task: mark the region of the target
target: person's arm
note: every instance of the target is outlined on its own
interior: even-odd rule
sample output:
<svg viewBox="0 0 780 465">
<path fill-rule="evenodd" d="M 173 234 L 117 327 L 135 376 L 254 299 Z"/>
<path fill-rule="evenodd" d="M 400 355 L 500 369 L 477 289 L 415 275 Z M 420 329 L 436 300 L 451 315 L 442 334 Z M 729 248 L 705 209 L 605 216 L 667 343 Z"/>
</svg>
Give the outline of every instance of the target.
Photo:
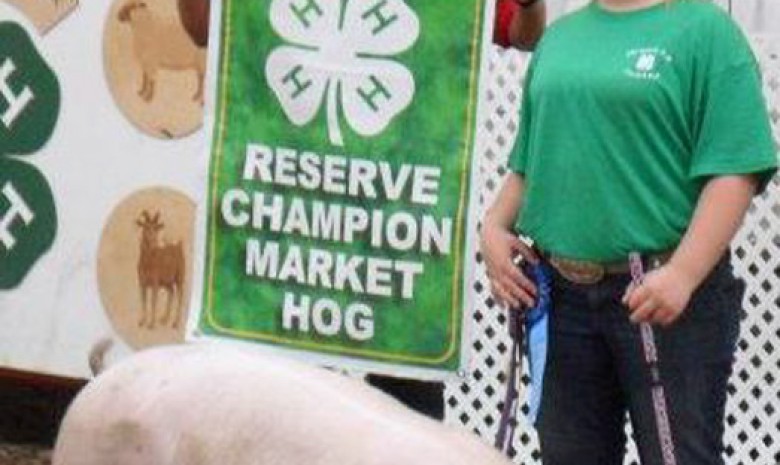
<svg viewBox="0 0 780 465">
<path fill-rule="evenodd" d="M 514 0 L 519 6 L 511 21 L 509 28 L 509 42 L 514 46 L 521 50 L 529 51 L 533 50 L 541 37 L 544 31 L 546 24 L 546 6 L 544 0 L 536 0 L 528 6 L 531 0 Z"/>
<path fill-rule="evenodd" d="M 503 185 L 497 197 L 483 219 L 481 234 L 481 249 L 493 295 L 500 304 L 517 308 L 521 302 L 528 307 L 533 305 L 536 292 L 535 286 L 513 263 L 512 258 L 518 254 L 533 262 L 538 260 L 532 250 L 511 231 L 519 212 L 524 189 L 524 181 L 520 174 L 510 172 L 506 177 Z"/>
<path fill-rule="evenodd" d="M 667 264 L 648 273 L 642 285 L 628 289 L 622 301 L 628 306 L 632 321 L 656 323 L 667 325 L 675 321 L 687 306 L 691 296 L 707 276 L 724 253 L 740 226 L 756 189 L 757 179 L 752 175 L 724 175 L 709 179 L 700 196 L 692 219 L 686 233 Z"/>
</svg>

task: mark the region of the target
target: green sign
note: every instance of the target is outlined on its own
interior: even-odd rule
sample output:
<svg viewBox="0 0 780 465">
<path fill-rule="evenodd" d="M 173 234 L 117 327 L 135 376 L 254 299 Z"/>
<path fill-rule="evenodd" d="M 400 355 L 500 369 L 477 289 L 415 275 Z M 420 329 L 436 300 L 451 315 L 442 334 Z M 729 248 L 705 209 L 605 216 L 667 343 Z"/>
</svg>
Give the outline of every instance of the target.
<svg viewBox="0 0 780 465">
<path fill-rule="evenodd" d="M 23 28 L 14 23 L 2 22 L 0 26 L 0 289 L 16 288 L 40 257 L 51 247 L 56 233 L 57 223 L 54 198 L 45 177 L 30 164 L 14 159 L 10 155 L 23 155 L 35 153 L 49 140 L 59 115 L 60 97 L 59 86 L 55 75 L 38 52 L 30 37 Z"/>
<path fill-rule="evenodd" d="M 482 0 L 451 2 L 432 0 L 280 0 L 251 2 L 224 0 L 221 23 L 219 69 L 207 199 L 203 292 L 197 332 L 210 336 L 263 342 L 292 348 L 451 372 L 460 364 L 465 252 L 482 24 Z"/>
</svg>

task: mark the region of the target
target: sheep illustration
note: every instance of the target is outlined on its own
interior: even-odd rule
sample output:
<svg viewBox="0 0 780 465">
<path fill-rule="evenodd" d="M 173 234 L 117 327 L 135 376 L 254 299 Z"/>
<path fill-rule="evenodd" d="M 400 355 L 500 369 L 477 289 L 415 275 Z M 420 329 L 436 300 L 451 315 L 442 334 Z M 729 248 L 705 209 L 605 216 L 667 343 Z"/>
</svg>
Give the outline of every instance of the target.
<svg viewBox="0 0 780 465">
<path fill-rule="evenodd" d="M 206 48 L 195 43 L 185 30 L 181 22 L 155 14 L 143 0 L 130 0 L 120 8 L 117 16 L 118 22 L 130 24 L 134 53 L 142 69 L 142 82 L 138 94 L 144 101 L 149 102 L 154 98 L 157 75 L 160 70 L 178 71 L 195 70 L 197 77 L 197 89 L 192 99 L 203 105 L 203 84 L 206 62 Z"/>
<path fill-rule="evenodd" d="M 166 325 L 170 319 L 172 310 L 176 310 L 172 323 L 172 328 L 177 328 L 181 317 L 182 298 L 185 268 L 183 245 L 181 240 L 174 244 L 160 244 L 159 233 L 165 226 L 160 220 L 159 211 L 152 216 L 145 209 L 136 223 L 141 230 L 140 255 L 137 266 L 138 281 L 142 305 L 142 316 L 138 324 L 141 328 L 145 326 L 149 329 L 154 329 L 156 322 L 156 304 L 158 291 L 162 288 L 167 291 L 167 301 L 166 312 L 160 323 Z M 173 298 L 177 300 L 174 308 L 173 304 Z"/>
</svg>

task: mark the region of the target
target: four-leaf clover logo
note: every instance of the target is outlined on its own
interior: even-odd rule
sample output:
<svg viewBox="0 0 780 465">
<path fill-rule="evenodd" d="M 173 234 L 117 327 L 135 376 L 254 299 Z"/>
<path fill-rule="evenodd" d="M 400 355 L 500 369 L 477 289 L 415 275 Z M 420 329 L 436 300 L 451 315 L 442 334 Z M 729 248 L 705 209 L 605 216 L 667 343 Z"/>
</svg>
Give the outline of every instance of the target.
<svg viewBox="0 0 780 465">
<path fill-rule="evenodd" d="M 60 88 L 56 75 L 38 51 L 30 36 L 23 27 L 14 22 L 0 22 L 0 290 L 11 289 L 20 284 L 38 260 L 53 244 L 57 227 L 56 206 L 52 191 L 45 176 L 31 163 L 22 158 L 41 150 L 52 134 L 59 116 L 60 102 Z"/>
<path fill-rule="evenodd" d="M 303 126 L 313 121 L 325 99 L 329 139 L 333 145 L 344 146 L 340 123 L 340 109 L 352 130 L 363 136 L 374 136 L 381 133 L 397 115 L 411 104 L 415 91 L 415 81 L 409 70 L 390 58 L 413 47 L 419 35 L 419 21 L 415 13 L 401 0 L 274 0 L 271 6 L 270 18 L 273 29 L 288 44 L 281 45 L 272 51 L 265 64 L 266 77 L 288 119 L 297 126 Z"/>
</svg>

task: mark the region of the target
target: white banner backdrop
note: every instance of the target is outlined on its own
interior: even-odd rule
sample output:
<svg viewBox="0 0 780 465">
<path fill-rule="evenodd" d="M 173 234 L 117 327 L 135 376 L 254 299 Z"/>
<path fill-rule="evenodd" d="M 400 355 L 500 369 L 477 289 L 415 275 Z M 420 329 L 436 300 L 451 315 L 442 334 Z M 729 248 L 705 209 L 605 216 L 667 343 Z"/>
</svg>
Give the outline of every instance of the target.
<svg viewBox="0 0 780 465">
<path fill-rule="evenodd" d="M 0 367 L 75 377 L 90 377 L 87 359 L 90 351 L 101 339 L 113 341 L 112 357 L 120 357 L 138 346 L 183 339 L 183 323 L 176 329 L 160 324 L 154 330 L 138 324 L 141 316 L 140 291 L 137 276 L 143 230 L 138 224 L 144 210 L 164 224 L 152 247 L 162 247 L 164 243 L 182 241 L 186 247 L 192 219 L 187 218 L 197 181 L 193 161 L 204 149 L 204 138 L 199 128 L 201 105 L 191 100 L 196 84 L 195 72 L 174 70 L 162 65 L 148 71 L 157 75 L 144 78 L 137 57 L 146 50 L 136 49 L 134 15 L 121 15 L 122 1 L 84 1 L 43 36 L 34 25 L 35 5 L 52 2 L 41 0 L 24 0 L 33 8 L 26 14 L 0 0 L 0 22 L 20 25 L 58 78 L 61 94 L 60 114 L 51 140 L 35 154 L 11 158 L 30 164 L 43 174 L 54 194 L 58 224 L 53 246 L 41 256 L 18 286 L 0 290 Z M 158 0 L 149 9 L 160 20 L 163 40 L 188 44 L 181 25 L 169 21 L 176 0 Z M 167 293 L 161 290 L 157 305 L 159 322 L 163 317 Z M 26 230 L 18 223 L 13 225 L 13 233 L 21 238 Z M 153 94 L 140 95 L 147 78 Z M 22 74 L 11 74 L 9 79 L 14 86 L 25 84 L 13 80 Z M 0 218 L 7 213 L 5 204 L 0 200 Z M 0 109 L 6 106 L 0 97 Z"/>
</svg>

